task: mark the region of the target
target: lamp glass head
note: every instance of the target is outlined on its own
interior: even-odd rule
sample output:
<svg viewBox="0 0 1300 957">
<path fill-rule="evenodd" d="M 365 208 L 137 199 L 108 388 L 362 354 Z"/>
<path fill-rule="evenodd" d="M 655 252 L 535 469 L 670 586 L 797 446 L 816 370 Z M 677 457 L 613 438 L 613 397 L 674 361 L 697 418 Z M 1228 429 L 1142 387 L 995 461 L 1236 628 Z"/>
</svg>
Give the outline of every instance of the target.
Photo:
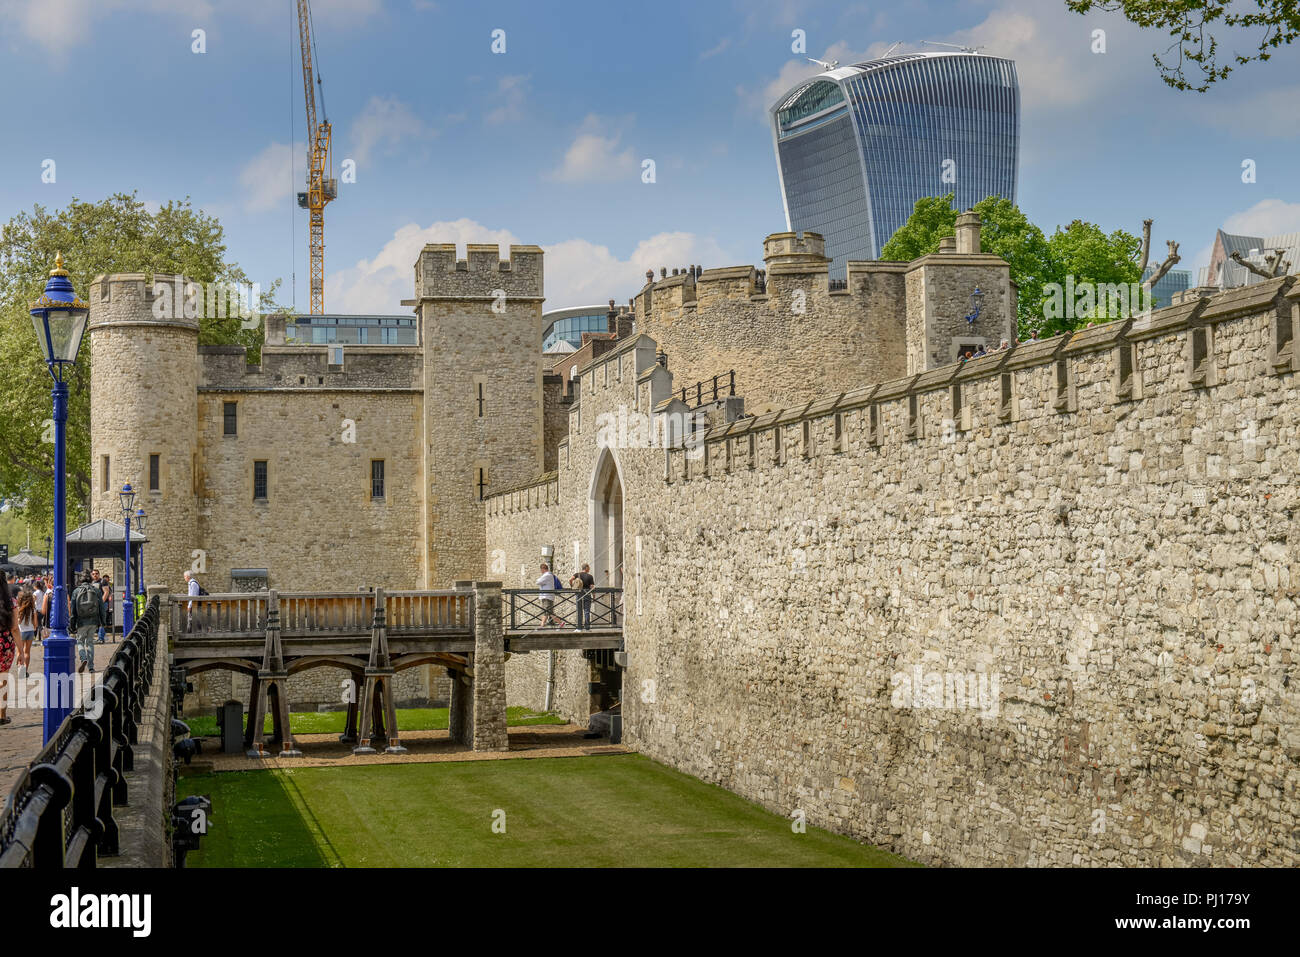
<svg viewBox="0 0 1300 957">
<path fill-rule="evenodd" d="M 137 529 L 142 533 L 145 531 L 145 527 L 147 515 L 145 510 L 141 507 L 135 512 L 135 520 Z"/>
<path fill-rule="evenodd" d="M 130 484 L 126 483 L 123 487 L 119 495 L 123 512 L 129 517 L 131 513 L 135 496 L 135 493 Z"/>
</svg>

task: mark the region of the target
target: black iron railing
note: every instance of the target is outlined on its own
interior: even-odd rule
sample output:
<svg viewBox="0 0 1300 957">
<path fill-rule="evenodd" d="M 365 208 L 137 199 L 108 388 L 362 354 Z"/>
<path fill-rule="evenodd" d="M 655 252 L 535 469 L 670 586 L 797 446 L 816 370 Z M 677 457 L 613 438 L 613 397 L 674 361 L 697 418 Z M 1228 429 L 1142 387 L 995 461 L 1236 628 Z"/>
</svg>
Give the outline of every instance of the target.
<svg viewBox="0 0 1300 957">
<path fill-rule="evenodd" d="M 597 587 L 588 590 L 570 589 L 543 591 L 535 587 L 529 589 L 503 589 L 503 607 L 506 630 L 592 630 L 621 628 L 623 616 L 622 600 L 623 590 L 619 588 Z"/>
<path fill-rule="evenodd" d="M 692 386 L 683 386 L 680 391 L 681 400 L 692 407 L 698 407 L 708 402 L 716 402 L 723 398 L 735 396 L 735 373 L 733 369 L 727 372 L 713 376 L 711 380 L 703 380 Z M 691 404 L 690 395 L 693 391 L 694 405 Z"/>
<path fill-rule="evenodd" d="M 51 740 L 44 746 L 11 790 L 0 818 L 0 868 L 39 867 L 94 867 L 98 857 L 118 854 L 118 828 L 112 808 L 127 804 L 126 772 L 133 769 L 133 747 L 138 741 L 138 728 L 155 669 L 160 599 L 155 596 L 122 642 L 88 698 L 101 704 L 87 711 L 85 700 L 69 715 Z"/>
</svg>

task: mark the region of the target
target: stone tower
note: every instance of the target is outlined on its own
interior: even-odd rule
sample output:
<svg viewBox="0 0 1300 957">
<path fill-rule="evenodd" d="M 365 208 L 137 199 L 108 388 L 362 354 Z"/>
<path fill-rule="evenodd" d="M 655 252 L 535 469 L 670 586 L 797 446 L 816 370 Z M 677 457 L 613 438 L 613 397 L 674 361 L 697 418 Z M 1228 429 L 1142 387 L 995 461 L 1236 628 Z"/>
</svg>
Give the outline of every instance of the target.
<svg viewBox="0 0 1300 957">
<path fill-rule="evenodd" d="M 469 244 L 466 260 L 457 260 L 455 244 L 425 245 L 415 265 L 416 299 L 407 303 L 418 307 L 423 366 L 426 515 L 423 542 L 426 587 L 449 587 L 457 580 L 492 577 L 483 560 L 491 546 L 485 540 L 483 496 L 515 484 L 534 480 L 544 469 L 541 341 L 543 292 L 542 251 L 538 246 L 510 246 L 508 260 L 500 259 L 498 246 Z"/>
<path fill-rule="evenodd" d="M 137 490 L 136 508 L 144 507 L 147 517 L 144 567 L 146 584 L 166 584 L 174 591 L 183 587 L 183 572 L 193 564 L 192 551 L 198 547 L 194 482 L 197 447 L 198 319 L 184 317 L 184 291 L 187 281 L 183 277 L 157 275 L 150 284 L 143 273 L 99 275 L 89 287 L 91 364 L 91 518 L 123 522 L 118 493 L 125 482 Z"/>
</svg>

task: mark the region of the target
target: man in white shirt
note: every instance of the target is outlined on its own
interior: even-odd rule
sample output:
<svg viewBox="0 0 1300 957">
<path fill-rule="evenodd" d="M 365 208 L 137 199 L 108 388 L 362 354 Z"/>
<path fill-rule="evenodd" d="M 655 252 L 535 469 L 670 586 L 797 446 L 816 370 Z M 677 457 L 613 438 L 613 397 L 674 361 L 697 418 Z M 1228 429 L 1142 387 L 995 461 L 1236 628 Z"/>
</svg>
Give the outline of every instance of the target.
<svg viewBox="0 0 1300 957">
<path fill-rule="evenodd" d="M 540 592 L 539 598 L 543 611 L 542 627 L 560 624 L 553 614 L 555 591 L 561 586 L 558 578 L 550 572 L 549 565 L 544 562 L 540 565 L 541 574 L 537 580 L 537 584 Z"/>
<path fill-rule="evenodd" d="M 194 602 L 187 602 L 188 631 L 202 631 L 203 627 L 201 617 L 196 619 L 193 614 Z M 192 597 L 200 596 L 200 585 L 189 570 L 183 574 L 187 584 L 187 594 Z"/>
</svg>

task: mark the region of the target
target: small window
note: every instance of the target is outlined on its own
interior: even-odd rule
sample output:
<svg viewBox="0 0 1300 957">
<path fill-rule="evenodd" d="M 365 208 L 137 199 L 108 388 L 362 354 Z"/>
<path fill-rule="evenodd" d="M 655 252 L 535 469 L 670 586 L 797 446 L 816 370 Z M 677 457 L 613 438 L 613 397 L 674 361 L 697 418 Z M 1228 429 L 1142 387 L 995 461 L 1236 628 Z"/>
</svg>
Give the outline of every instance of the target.
<svg viewBox="0 0 1300 957">
<path fill-rule="evenodd" d="M 160 491 L 160 454 L 155 453 L 149 455 L 149 491 Z"/>
<path fill-rule="evenodd" d="M 873 404 L 869 407 L 868 424 L 868 439 L 870 444 L 875 446 L 880 444 L 879 416 L 879 409 L 878 405 Z"/>
<path fill-rule="evenodd" d="M 963 405 L 962 384 L 954 384 L 951 389 L 951 395 L 952 417 L 958 428 L 961 428 Z"/>
<path fill-rule="evenodd" d="M 834 435 L 833 452 L 840 453 L 844 451 L 844 444 L 843 413 L 836 412 L 833 421 Z"/>
<path fill-rule="evenodd" d="M 268 497 L 268 461 L 255 461 L 253 475 L 253 497 L 255 501 L 265 501 Z"/>
<path fill-rule="evenodd" d="M 477 470 L 477 497 L 480 502 L 485 499 L 485 491 L 488 485 L 487 478 L 487 470 L 480 466 Z"/>
<path fill-rule="evenodd" d="M 801 449 L 801 455 L 804 460 L 812 458 L 812 429 L 810 420 L 804 420 L 802 424 Z"/>
<path fill-rule="evenodd" d="M 476 383 L 476 394 L 475 398 L 476 402 L 477 418 L 484 418 L 484 409 L 485 403 L 484 384 L 481 380 Z"/>
<path fill-rule="evenodd" d="M 1138 397 L 1135 387 L 1136 382 L 1135 369 L 1135 345 L 1121 341 L 1117 349 L 1116 376 L 1116 399 L 1122 401 L 1130 400 Z"/>
<path fill-rule="evenodd" d="M 751 469 L 755 468 L 756 462 L 756 436 L 751 432 L 748 437 L 748 467 Z"/>
<path fill-rule="evenodd" d="M 237 433 L 237 402 L 224 402 L 223 407 L 224 428 L 223 434 L 227 436 L 235 436 Z"/>
<path fill-rule="evenodd" d="M 779 466 L 782 462 L 782 439 L 783 427 L 778 425 L 773 431 L 774 448 L 773 455 L 773 462 Z"/>
<path fill-rule="evenodd" d="M 371 499 L 383 499 L 385 496 L 385 464 L 384 460 L 371 460 Z"/>
<path fill-rule="evenodd" d="M 919 397 L 914 394 L 908 396 L 908 420 L 907 433 L 909 438 L 913 439 L 917 439 L 921 437 L 920 426 L 919 403 Z"/>
<path fill-rule="evenodd" d="M 108 492 L 110 489 L 110 456 L 106 455 L 101 455 L 101 492 Z"/>
</svg>

